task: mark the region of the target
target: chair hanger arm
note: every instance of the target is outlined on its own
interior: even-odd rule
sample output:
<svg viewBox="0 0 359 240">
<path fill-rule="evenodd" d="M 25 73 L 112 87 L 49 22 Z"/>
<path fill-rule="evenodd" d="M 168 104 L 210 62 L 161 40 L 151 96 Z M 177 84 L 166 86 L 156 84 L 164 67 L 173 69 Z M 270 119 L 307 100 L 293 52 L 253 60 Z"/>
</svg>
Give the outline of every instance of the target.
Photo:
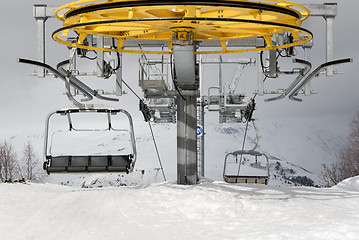
<svg viewBox="0 0 359 240">
<path fill-rule="evenodd" d="M 351 58 L 345 58 L 347 59 L 343 59 L 327 62 L 319 66 L 311 73 L 307 76 L 307 78 L 302 81 L 292 92 L 289 96 L 289 99 L 296 101 L 302 101 L 302 99 L 296 97 L 301 89 L 318 74 L 325 68 L 329 66 L 341 64 L 346 63 L 353 62 L 353 59 Z"/>
<path fill-rule="evenodd" d="M 282 99 L 286 97 L 300 82 L 307 74 L 311 69 L 312 68 L 312 64 L 309 62 L 304 60 L 298 59 L 293 59 L 293 63 L 299 63 L 304 65 L 304 69 L 302 69 L 297 77 L 292 83 L 285 91 L 284 93 L 276 97 L 265 99 L 265 102 L 273 101 Z"/>
</svg>

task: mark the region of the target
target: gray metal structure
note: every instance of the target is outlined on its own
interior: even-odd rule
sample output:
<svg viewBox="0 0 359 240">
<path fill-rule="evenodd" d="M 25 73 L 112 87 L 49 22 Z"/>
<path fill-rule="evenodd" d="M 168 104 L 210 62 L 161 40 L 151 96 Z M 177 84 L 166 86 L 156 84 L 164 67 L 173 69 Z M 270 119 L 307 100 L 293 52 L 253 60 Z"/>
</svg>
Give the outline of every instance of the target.
<svg viewBox="0 0 359 240">
<path fill-rule="evenodd" d="M 334 60 L 334 20 L 337 15 L 338 11 L 338 7 L 337 3 L 326 3 L 322 4 L 302 4 L 309 9 L 311 13 L 311 17 L 323 17 L 326 22 L 326 62 L 330 62 Z M 282 99 L 282 96 L 288 95 L 288 91 L 280 89 L 276 90 L 265 90 L 264 82 L 266 78 L 265 76 L 273 77 L 275 78 L 282 74 L 290 74 L 287 72 L 281 72 L 277 70 L 276 65 L 277 65 L 276 56 L 271 52 L 273 54 L 269 54 L 269 65 L 270 71 L 265 74 L 262 70 L 261 66 L 258 63 L 258 90 L 257 92 L 259 96 L 263 96 L 265 94 L 277 94 L 282 95 L 277 97 L 268 99 L 270 101 Z M 302 47 L 305 53 L 305 61 L 309 61 L 309 55 L 310 50 L 313 46 L 313 41 L 311 41 L 306 44 L 297 47 Z M 303 87 L 303 91 L 297 92 L 308 96 L 315 93 L 311 89 L 311 85 L 309 80 L 306 85 Z M 339 72 L 335 71 L 332 65 L 322 69 L 326 71 L 319 73 L 328 76 L 333 76 Z M 293 71 L 292 75 L 293 74 L 298 74 L 298 72 Z M 277 39 L 277 41 L 281 41 L 284 39 Z M 302 71 L 299 75 L 303 75 Z"/>
<path fill-rule="evenodd" d="M 139 86 L 142 88 L 145 98 L 148 99 L 147 104 L 152 114 L 153 121 L 156 123 L 176 123 L 176 114 L 175 97 L 177 93 L 174 89 L 173 83 L 171 79 L 170 72 L 170 68 L 171 66 L 169 57 L 163 55 L 154 59 L 149 59 L 146 55 L 142 54 L 140 57 L 139 66 Z"/>
<path fill-rule="evenodd" d="M 332 67 L 332 66 L 345 63 L 349 63 L 353 61 L 351 58 L 346 58 L 348 59 L 344 59 L 328 62 L 323 64 L 319 66 L 310 74 L 300 83 L 298 85 L 292 92 L 289 96 L 289 99 L 297 101 L 301 101 L 303 100 L 295 97 L 296 96 L 297 96 L 300 90 L 309 82 L 318 74 L 324 69 L 327 68 L 327 69 Z"/>
<path fill-rule="evenodd" d="M 46 49 L 45 40 L 45 22 L 46 22 L 48 18 L 55 18 L 55 11 L 58 7 L 50 7 L 46 5 L 42 4 L 36 4 L 38 5 L 34 5 L 33 11 L 33 15 L 36 20 L 37 24 L 37 49 L 38 47 L 37 54 L 38 60 L 43 63 L 45 63 L 45 47 Z M 37 72 L 37 76 L 40 77 L 45 77 L 45 69 L 40 67 L 38 67 Z"/>
<path fill-rule="evenodd" d="M 197 149 L 198 169 L 198 175 L 202 177 L 205 177 L 205 149 L 204 145 L 205 131 L 205 105 L 204 98 L 202 97 L 198 99 L 197 106 Z"/>
<path fill-rule="evenodd" d="M 193 33 L 177 31 L 173 36 L 172 45 L 173 43 L 174 73 L 174 77 L 173 81 L 178 92 L 176 100 L 177 98 L 177 184 L 187 184 L 191 185 L 196 184 L 198 180 L 197 157 L 197 97 L 198 99 L 197 91 L 199 87 L 199 77 L 196 65 L 195 46 L 193 39 Z M 182 89 L 193 93 L 185 96 L 181 94 Z"/>
<path fill-rule="evenodd" d="M 298 59 L 293 59 L 293 63 L 299 63 L 305 66 L 304 67 L 304 68 L 299 70 L 297 78 L 290 84 L 288 88 L 286 88 L 282 94 L 276 97 L 266 99 L 264 100 L 268 102 L 270 101 L 279 100 L 285 98 L 301 81 L 307 74 L 311 69 L 312 67 L 311 63 L 307 61 Z M 296 93 L 297 95 L 299 91 Z M 307 81 L 306 85 L 308 83 Z M 298 89 L 300 90 L 301 89 L 303 88 Z"/>
<path fill-rule="evenodd" d="M 289 71 L 280 71 L 278 67 L 277 54 L 275 50 L 269 51 L 268 59 L 264 59 L 263 53 L 258 53 L 258 59 L 233 58 L 225 59 L 221 57 L 214 59 L 205 59 L 194 54 L 196 48 L 221 48 L 223 44 L 219 41 L 210 41 L 194 42 L 191 33 L 180 29 L 173 34 L 172 45 L 173 59 L 162 56 L 156 59 L 148 59 L 146 55 L 141 55 L 140 60 L 139 86 L 142 88 L 151 119 L 155 122 L 162 123 L 177 123 L 177 180 L 179 184 L 197 184 L 198 175 L 204 176 L 204 131 L 201 136 L 197 138 L 197 125 L 204 127 L 204 109 L 211 111 L 219 111 L 219 123 L 249 121 L 247 112 L 254 112 L 254 103 L 245 94 L 236 92 L 243 68 L 247 65 L 258 64 L 258 89 L 256 93 L 260 96 L 267 94 L 273 94 L 278 95 L 265 101 L 271 101 L 283 99 L 287 96 L 293 100 L 300 100 L 294 96 L 300 94 L 309 95 L 313 94 L 309 82 L 324 69 L 326 76 L 332 76 L 337 73 L 334 69 L 333 65 L 352 61 L 348 59 L 334 61 L 334 19 L 337 14 L 337 3 L 325 3 L 304 5 L 311 11 L 311 16 L 321 16 L 326 20 L 327 36 L 327 63 L 321 65 L 310 74 L 311 66 L 309 59 L 310 50 L 313 46 L 313 41 L 297 47 L 304 49 L 305 59 L 294 59 L 292 63 L 303 65 L 300 69 L 296 67 Z M 118 64 L 114 92 L 106 93 L 90 88 L 76 77 L 79 76 L 96 76 L 100 78 L 108 78 L 113 70 L 115 61 L 110 53 L 97 51 L 96 70 L 92 72 L 80 72 L 76 67 L 77 49 L 70 49 L 69 61 L 60 63 L 56 70 L 45 64 L 45 23 L 48 18 L 53 18 L 56 7 L 51 7 L 44 5 L 34 5 L 34 16 L 37 22 L 38 36 L 38 62 L 25 60 L 20 61 L 38 66 L 36 76 L 41 77 L 52 74 L 64 81 L 68 97 L 72 103 L 80 109 L 86 109 L 84 102 L 97 98 L 102 100 L 117 101 L 119 99 L 105 96 L 109 94 L 118 96 L 122 96 L 122 54 L 118 55 Z M 203 68 L 207 64 L 217 65 L 219 70 L 218 85 L 211 87 L 207 90 L 202 88 Z M 298 75 L 286 89 L 267 90 L 264 83 L 266 78 L 277 78 L 283 75 Z M 126 49 L 149 47 L 164 49 L 169 47 L 167 41 L 126 40 L 122 47 Z M 227 48 L 236 47 L 265 47 L 265 42 L 263 38 L 251 38 L 249 39 L 236 39 L 227 41 Z M 231 64 L 237 67 L 235 76 L 231 84 L 225 86 L 222 76 L 222 66 L 226 64 Z M 96 37 L 88 35 L 87 40 L 89 45 L 101 47 L 106 46 L 113 46 L 113 39 L 102 37 Z M 279 33 L 272 42 L 280 44 L 290 41 L 290 37 Z M 254 151 L 237 151 L 232 154 L 246 154 L 258 156 L 262 154 Z M 289 57 L 293 57 L 292 49 L 283 49 Z M 79 94 L 86 96 L 80 102 L 74 98 Z M 187 34 L 187 39 L 182 37 Z"/>
<path fill-rule="evenodd" d="M 222 123 L 236 122 L 239 123 L 244 121 L 243 119 L 245 110 L 247 109 L 250 102 L 243 93 L 237 93 L 237 89 L 239 82 L 241 74 L 245 66 L 249 65 L 253 65 L 256 63 L 256 59 L 252 58 L 231 58 L 223 59 L 221 55 L 219 58 L 200 59 L 200 69 L 202 69 L 207 65 L 217 65 L 219 74 L 218 79 L 218 86 L 213 86 L 208 88 L 207 95 L 203 97 L 204 103 L 209 111 L 219 111 L 219 122 Z M 235 72 L 234 77 L 229 85 L 223 83 L 223 74 L 222 65 L 229 65 L 235 68 Z"/>
</svg>

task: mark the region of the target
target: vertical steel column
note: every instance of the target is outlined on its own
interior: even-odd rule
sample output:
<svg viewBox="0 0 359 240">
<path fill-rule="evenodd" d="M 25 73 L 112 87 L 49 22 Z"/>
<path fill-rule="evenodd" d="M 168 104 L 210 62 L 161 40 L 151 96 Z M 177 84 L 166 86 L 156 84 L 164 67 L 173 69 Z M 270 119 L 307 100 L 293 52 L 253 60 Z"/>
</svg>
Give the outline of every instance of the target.
<svg viewBox="0 0 359 240">
<path fill-rule="evenodd" d="M 187 179 L 186 184 L 192 185 L 197 184 L 198 177 L 197 173 L 198 169 L 197 164 L 197 96 L 187 96 L 186 99 L 186 127 L 185 125 L 186 131 L 186 173 Z"/>
<path fill-rule="evenodd" d="M 338 7 L 337 3 L 326 3 L 322 4 L 313 4 L 303 5 L 305 6 L 310 10 L 311 14 L 311 16 L 319 16 L 323 17 L 326 21 L 327 37 L 327 57 L 326 61 L 328 62 L 334 60 L 334 19 L 337 15 L 338 11 Z M 326 70 L 327 72 L 327 76 L 333 76 L 334 74 L 334 68 L 333 66 L 329 66 Z"/>
<path fill-rule="evenodd" d="M 122 65 L 123 67 L 122 62 L 122 53 L 118 53 L 119 55 L 118 69 L 116 73 L 116 96 L 122 96 L 123 89 L 122 86 L 122 74 L 123 72 Z"/>
<path fill-rule="evenodd" d="M 330 16 L 331 17 L 325 17 L 326 21 L 327 31 L 326 29 L 327 39 L 327 52 L 326 56 L 327 58 L 327 62 L 335 60 L 334 59 L 334 17 Z M 334 66 L 328 66 L 326 72 L 327 70 L 327 76 L 334 76 Z"/>
<path fill-rule="evenodd" d="M 173 32 L 173 36 L 172 47 L 176 77 L 176 82 L 179 92 L 183 90 L 188 90 L 194 92 L 185 95 L 178 93 L 177 100 L 177 162 L 178 184 L 196 184 L 198 179 L 197 152 L 197 98 L 196 91 L 198 88 L 198 83 L 196 77 L 196 64 L 195 47 L 193 39 L 193 32 L 189 29 L 183 28 L 185 29 L 178 29 Z"/>
<path fill-rule="evenodd" d="M 201 156 L 200 160 L 201 162 L 200 175 L 203 177 L 205 177 L 205 160 L 204 162 L 205 156 L 205 120 L 204 113 L 205 115 L 204 108 L 204 103 L 202 100 L 201 107 L 201 114 L 202 124 L 201 122 L 202 130 L 202 135 L 200 136 L 201 140 Z"/>
<path fill-rule="evenodd" d="M 101 79 L 104 75 L 104 52 L 102 51 L 97 51 L 97 77 L 101 77 Z M 102 48 L 104 48 L 104 37 L 99 36 L 98 38 L 97 36 L 97 47 Z"/>
<path fill-rule="evenodd" d="M 218 69 L 219 78 L 218 76 L 219 82 L 218 84 L 219 88 L 219 94 L 222 95 L 224 89 L 223 89 L 224 87 L 223 86 L 222 71 L 222 66 L 223 60 L 221 54 L 219 57 L 219 66 L 218 64 L 219 70 Z"/>
<path fill-rule="evenodd" d="M 310 62 L 310 51 L 311 47 L 303 46 L 304 52 L 304 60 L 305 60 L 309 62 Z M 310 81 L 306 84 L 305 89 L 305 96 L 310 96 L 311 94 L 311 81 Z"/>
<path fill-rule="evenodd" d="M 45 63 L 45 50 L 44 52 L 45 46 L 45 23 L 46 19 L 44 18 L 39 18 L 37 19 L 38 39 L 38 61 Z M 41 67 L 38 67 L 37 74 L 37 76 L 41 78 L 45 77 L 45 69 Z"/>
<path fill-rule="evenodd" d="M 197 116 L 198 122 L 197 120 L 198 125 L 202 127 L 202 132 L 199 136 L 197 132 L 197 152 L 198 170 L 198 175 L 204 177 L 205 173 L 204 166 L 205 165 L 204 162 L 204 105 L 205 107 L 204 101 L 204 97 L 201 97 L 197 105 Z"/>
<path fill-rule="evenodd" d="M 200 98 L 198 106 L 197 104 L 198 112 L 198 117 L 197 115 L 198 121 L 198 125 L 202 127 L 202 133 L 199 137 L 197 134 L 197 148 L 198 154 L 197 158 L 198 164 L 198 175 L 203 177 L 205 176 L 204 163 L 204 112 L 205 100 L 203 95 L 204 91 L 203 86 L 204 75 L 203 66 L 203 62 L 202 55 L 200 55 L 199 58 L 199 77 L 200 85 L 199 83 L 200 89 Z"/>
<path fill-rule="evenodd" d="M 186 128 L 185 101 L 186 100 L 179 96 L 177 98 L 177 183 L 182 185 L 186 184 L 186 132 Z"/>
<path fill-rule="evenodd" d="M 177 100 L 177 183 L 184 185 L 193 185 L 197 183 L 198 177 L 197 147 L 197 96 L 184 96 L 184 99 L 178 95 Z"/>
<path fill-rule="evenodd" d="M 276 54 L 276 50 L 269 50 L 269 73 L 266 73 L 270 76 L 268 77 L 277 78 L 277 63 Z"/>
<path fill-rule="evenodd" d="M 46 13 L 46 9 L 47 5 L 34 5 L 34 10 L 33 14 L 37 22 L 37 47 L 38 45 L 37 53 L 38 61 L 44 63 L 45 63 L 45 23 L 47 19 Z M 41 78 L 45 77 L 45 69 L 41 67 L 38 67 L 37 72 L 37 76 Z"/>
<path fill-rule="evenodd" d="M 184 99 L 178 96 L 177 103 L 177 183 L 184 185 L 184 184 L 193 185 L 197 183 L 198 176 L 197 161 L 197 96 L 185 96 Z"/>
<path fill-rule="evenodd" d="M 47 5 L 41 4 L 37 4 L 33 6 L 33 15 L 37 22 L 37 49 L 38 61 L 45 63 L 45 23 L 48 18 L 54 18 L 55 16 L 55 11 L 58 7 L 48 7 Z M 38 67 L 37 72 L 37 76 L 42 78 L 46 76 L 46 71 L 43 67 Z"/>
</svg>

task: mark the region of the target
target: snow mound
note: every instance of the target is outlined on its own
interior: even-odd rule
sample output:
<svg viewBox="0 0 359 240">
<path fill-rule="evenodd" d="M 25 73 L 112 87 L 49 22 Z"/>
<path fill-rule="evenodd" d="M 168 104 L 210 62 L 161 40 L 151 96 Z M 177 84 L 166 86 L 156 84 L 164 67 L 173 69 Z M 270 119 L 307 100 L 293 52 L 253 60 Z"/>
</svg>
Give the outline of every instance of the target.
<svg viewBox="0 0 359 240">
<path fill-rule="evenodd" d="M 284 187 L 245 185 L 232 185 L 221 182 L 205 182 L 195 186 L 183 186 L 171 184 L 159 184 L 137 187 L 78 188 L 47 184 L 0 184 L 0 231 L 1 239 L 21 240 L 26 239 L 46 240 L 50 239 L 63 240 L 73 240 L 84 239 L 89 240 L 112 239 L 181 240 L 186 239 L 209 240 L 243 240 L 248 239 L 257 240 L 299 239 L 303 240 L 320 239 L 338 239 L 355 240 L 359 239 L 359 209 L 358 205 L 359 193 L 341 189 L 326 189 L 302 187 Z"/>
<path fill-rule="evenodd" d="M 359 176 L 357 176 L 355 177 L 349 178 L 344 180 L 337 185 L 336 187 L 342 189 L 350 190 L 359 191 Z"/>
</svg>

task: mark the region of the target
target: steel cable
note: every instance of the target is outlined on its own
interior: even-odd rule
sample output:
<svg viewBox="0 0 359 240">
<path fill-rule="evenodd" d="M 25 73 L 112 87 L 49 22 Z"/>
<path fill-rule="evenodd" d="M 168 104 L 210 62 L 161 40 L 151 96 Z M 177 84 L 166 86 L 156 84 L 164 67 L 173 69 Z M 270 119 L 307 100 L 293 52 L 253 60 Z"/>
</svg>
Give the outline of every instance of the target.
<svg viewBox="0 0 359 240">
<path fill-rule="evenodd" d="M 152 138 L 152 139 L 154 143 L 155 148 L 158 159 L 163 176 L 165 182 L 166 180 L 167 182 L 166 178 L 162 162 L 160 156 L 159 151 L 155 137 L 153 131 L 152 126 L 150 121 L 147 121 L 149 125 L 150 130 Z M 127 88 L 142 102 L 143 102 L 143 98 L 142 100 L 137 93 L 122 79 L 122 81 Z"/>
</svg>

